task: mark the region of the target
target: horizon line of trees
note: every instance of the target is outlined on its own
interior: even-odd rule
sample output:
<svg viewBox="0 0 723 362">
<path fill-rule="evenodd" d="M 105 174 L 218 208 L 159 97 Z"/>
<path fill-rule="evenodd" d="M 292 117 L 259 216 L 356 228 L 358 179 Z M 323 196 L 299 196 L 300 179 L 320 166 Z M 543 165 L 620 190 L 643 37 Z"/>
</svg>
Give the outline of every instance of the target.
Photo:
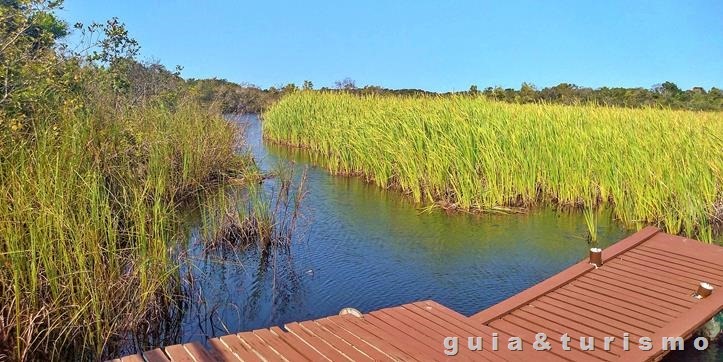
<svg viewBox="0 0 723 362">
<path fill-rule="evenodd" d="M 299 88 L 294 82 L 281 86 L 272 86 L 265 89 L 252 84 L 245 83 L 239 84 L 223 79 L 190 79 L 186 82 L 198 91 L 202 102 L 218 102 L 222 110 L 227 113 L 259 113 L 266 109 L 286 94 L 300 90 L 336 92 L 341 91 L 361 95 L 373 94 L 407 96 L 412 95 L 431 95 L 442 96 L 459 95 L 484 96 L 489 99 L 513 103 L 550 103 L 571 105 L 580 104 L 595 104 L 611 106 L 635 108 L 642 107 L 664 107 L 674 109 L 701 111 L 723 111 L 723 90 L 716 87 L 706 88 L 696 87 L 686 90 L 679 88 L 675 83 L 668 81 L 654 85 L 650 88 L 636 87 L 631 88 L 621 87 L 584 87 L 569 83 L 561 83 L 554 86 L 539 88 L 530 83 L 523 83 L 519 89 L 496 87 L 487 87 L 481 90 L 474 84 L 466 91 L 437 92 L 420 89 L 392 89 L 374 85 L 357 86 L 357 82 L 349 77 L 335 82 L 332 87 L 315 88 L 312 81 L 306 79 Z"/>
</svg>

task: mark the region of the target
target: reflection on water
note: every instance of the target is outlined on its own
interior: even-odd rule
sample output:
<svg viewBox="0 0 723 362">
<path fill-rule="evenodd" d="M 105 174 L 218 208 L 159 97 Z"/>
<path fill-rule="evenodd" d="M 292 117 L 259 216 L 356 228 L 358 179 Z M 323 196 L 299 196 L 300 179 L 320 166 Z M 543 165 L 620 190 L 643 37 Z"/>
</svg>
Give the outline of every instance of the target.
<svg viewBox="0 0 723 362">
<path fill-rule="evenodd" d="M 354 307 L 364 312 L 425 299 L 433 299 L 465 315 L 471 315 L 529 287 L 585 257 L 587 248 L 585 223 L 582 215 L 541 210 L 524 215 L 447 215 L 442 212 L 422 212 L 406 198 L 394 192 L 385 192 L 356 178 L 334 177 L 312 165 L 308 172 L 307 195 L 302 208 L 304 220 L 291 246 L 270 252 L 251 248 L 245 251 L 231 249 L 207 253 L 198 244 L 198 232 L 192 233 L 189 245 L 191 259 L 182 272 L 193 284 L 191 299 L 183 321 L 183 341 L 204 341 L 209 337 L 331 315 L 346 307 Z M 238 121 L 246 125 L 248 144 L 262 168 L 269 169 L 280 160 L 294 161 L 297 168 L 309 166 L 309 160 L 293 150 L 263 144 L 259 119 L 247 115 Z M 598 236 L 600 245 L 604 247 L 629 233 L 608 221 L 610 217 L 600 217 Z"/>
</svg>

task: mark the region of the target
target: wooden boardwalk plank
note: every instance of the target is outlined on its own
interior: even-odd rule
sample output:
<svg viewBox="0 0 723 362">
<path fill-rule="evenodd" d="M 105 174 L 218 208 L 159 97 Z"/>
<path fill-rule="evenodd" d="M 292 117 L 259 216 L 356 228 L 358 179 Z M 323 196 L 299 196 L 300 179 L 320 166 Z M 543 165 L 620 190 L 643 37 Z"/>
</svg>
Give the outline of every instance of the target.
<svg viewBox="0 0 723 362">
<path fill-rule="evenodd" d="M 358 336 L 364 340 L 370 343 L 383 353 L 389 358 L 395 360 L 407 360 L 412 358 L 412 357 L 382 338 L 362 328 L 359 324 L 365 323 L 362 319 L 352 316 L 343 316 L 338 317 L 344 319 L 349 323 L 340 324 L 341 327 Z M 328 318 L 334 323 L 337 323 L 338 318 Z"/>
<path fill-rule="evenodd" d="M 139 354 L 133 354 L 135 355 L 131 355 L 120 358 L 120 361 L 123 362 L 144 362 L 144 361 L 143 357 Z"/>
<path fill-rule="evenodd" d="M 611 298 L 605 296 L 600 294 L 586 293 L 582 290 L 569 285 L 565 287 L 558 289 L 556 293 L 575 299 L 579 304 L 586 303 L 596 308 L 603 308 L 603 310 L 612 310 L 628 317 L 632 320 L 644 320 L 659 328 L 669 322 L 672 318 L 663 314 L 657 313 L 653 310 L 642 308 L 632 303 Z"/>
<path fill-rule="evenodd" d="M 625 254 L 624 260 L 631 261 L 637 264 L 645 266 L 660 272 L 667 272 L 679 275 L 685 275 L 691 278 L 701 281 L 708 281 L 716 283 L 723 283 L 723 277 L 717 276 L 716 274 L 708 272 L 703 272 L 681 266 L 678 266 L 672 263 L 664 262 L 630 252 Z"/>
<path fill-rule="evenodd" d="M 393 325 L 401 330 L 409 330 L 409 328 L 418 331 L 416 334 L 420 340 L 428 346 L 435 348 L 436 355 L 443 357 L 443 342 L 446 337 L 458 337 L 463 347 L 467 337 L 477 337 L 459 328 L 443 324 L 437 324 L 430 320 L 422 317 L 407 308 L 400 308 L 392 310 L 384 311 L 373 315 Z M 464 348 L 460 348 L 457 356 L 464 360 L 478 360 L 495 361 L 494 357 L 489 356 L 487 352 L 481 353 Z M 483 338 L 483 350 L 491 350 L 491 341 L 487 338 Z"/>
<path fill-rule="evenodd" d="M 332 346 L 355 361 L 372 360 L 372 358 L 362 352 L 352 344 L 337 336 L 328 330 L 323 328 L 314 321 L 300 322 L 299 325 L 322 340 L 327 342 Z"/>
<path fill-rule="evenodd" d="M 596 349 L 598 344 L 603 342 L 606 336 L 602 333 L 593 329 L 588 329 L 581 325 L 574 323 L 568 323 L 549 320 L 537 315 L 529 313 L 521 309 L 505 317 L 505 318 L 519 325 L 521 321 L 528 323 L 532 326 L 536 326 L 540 330 L 548 330 L 554 332 L 556 336 L 560 336 L 567 334 L 574 340 L 579 340 L 580 337 L 594 337 L 596 341 Z M 614 355 L 619 356 L 623 351 L 622 341 L 618 338 L 611 343 L 611 349 L 610 353 Z M 579 344 L 572 343 L 573 348 L 579 349 Z M 520 321 L 514 322 L 519 318 Z"/>
<path fill-rule="evenodd" d="M 530 351 L 531 355 L 546 354 L 550 354 L 554 356 L 560 361 L 577 361 L 594 360 L 601 361 L 596 355 L 583 353 L 578 350 L 563 351 L 562 348 L 561 343 L 552 338 L 548 338 L 547 342 L 551 344 L 552 348 L 549 352 L 535 351 Z M 493 328 L 502 332 L 506 332 L 507 334 L 519 337 L 524 341 L 528 349 L 532 348 L 532 344 L 535 340 L 535 334 L 537 333 L 511 323 L 505 319 L 499 319 L 490 324 Z"/>
<path fill-rule="evenodd" d="M 143 358 L 148 362 L 163 362 L 170 361 L 169 357 L 164 353 L 162 349 L 158 348 L 151 350 L 143 353 Z"/>
<path fill-rule="evenodd" d="M 252 330 L 248 332 L 240 333 L 236 334 L 236 335 L 248 349 L 252 351 L 256 354 L 260 356 L 264 360 L 285 360 L 280 353 L 275 350 L 272 346 L 268 344 L 263 342 Z"/>
<path fill-rule="evenodd" d="M 351 361 L 351 358 L 350 358 L 326 342 L 297 325 L 296 323 L 284 325 L 289 332 L 285 334 L 288 336 L 293 336 L 317 351 L 327 359 L 333 361 Z"/>
<path fill-rule="evenodd" d="M 366 334 L 357 334 L 353 333 L 333 322 L 328 317 L 316 321 L 321 327 L 326 329 L 351 344 L 356 348 L 375 360 L 393 360 L 393 356 L 395 353 L 391 351 L 383 351 L 378 347 L 373 344 L 375 340 Z"/>
<path fill-rule="evenodd" d="M 291 333 L 287 333 L 282 330 L 278 327 L 271 327 L 269 330 L 282 341 L 295 350 L 307 358 L 314 361 L 327 360 L 331 360 L 317 350 L 311 347 L 306 343 L 299 339 Z"/>
<path fill-rule="evenodd" d="M 450 336 L 459 337 L 461 345 L 466 346 L 468 337 L 483 337 L 483 347 L 482 352 L 478 351 L 474 351 L 470 357 L 477 359 L 499 360 L 502 356 L 493 356 L 492 340 L 491 333 L 479 330 L 457 323 L 449 321 L 443 310 L 437 309 L 427 310 L 414 304 L 402 306 L 403 312 L 397 315 L 401 317 L 407 317 L 420 323 L 432 330 L 441 332 L 446 336 Z M 437 344 L 441 346 L 443 339 L 437 339 Z"/>
<path fill-rule="evenodd" d="M 694 270 L 697 272 L 704 274 L 711 274 L 720 278 L 723 278 L 723 270 L 712 268 L 710 264 L 686 257 L 685 256 L 672 253 L 664 254 L 648 249 L 637 248 L 629 251 L 629 255 L 636 255 L 657 261 L 657 263 L 665 265 L 673 265 L 687 269 Z"/>
<path fill-rule="evenodd" d="M 659 289 L 654 288 L 650 286 L 638 285 L 631 283 L 630 280 L 621 280 L 610 278 L 606 278 L 596 273 L 590 273 L 578 279 L 579 281 L 588 282 L 593 285 L 604 285 L 607 287 L 616 287 L 627 290 L 636 294 L 637 295 L 646 296 L 655 302 L 654 304 L 673 307 L 679 310 L 684 310 L 690 307 L 694 303 L 693 298 L 685 299 L 669 295 Z"/>
<path fill-rule="evenodd" d="M 603 315 L 606 317 L 620 322 L 634 325 L 647 332 L 651 332 L 655 331 L 661 327 L 661 324 L 654 324 L 647 320 L 639 319 L 632 313 L 630 313 L 621 308 L 609 307 L 602 309 L 595 304 L 590 303 L 586 303 L 578 299 L 564 295 L 556 291 L 555 293 L 549 293 L 546 297 L 556 300 L 556 301 L 570 305 L 579 306 L 580 310 L 584 310 L 591 315 Z"/>
<path fill-rule="evenodd" d="M 165 353 L 169 356 L 170 360 L 176 362 L 176 361 L 181 362 L 195 362 L 193 358 L 184 347 L 183 345 L 171 345 L 173 346 L 168 346 L 164 348 Z"/>
<path fill-rule="evenodd" d="M 187 343 L 183 345 L 189 355 L 196 361 L 214 361 L 216 360 L 200 343 L 196 342 L 190 342 L 192 343 Z"/>
<path fill-rule="evenodd" d="M 410 333 L 409 329 L 404 327 L 404 324 L 377 312 L 373 312 L 363 317 L 368 323 L 364 328 L 376 335 L 384 335 L 388 336 L 388 340 L 392 341 L 397 345 L 404 348 L 404 352 L 409 354 L 416 359 L 421 360 L 428 359 L 439 360 L 443 357 L 442 350 L 429 345 L 422 341 L 420 341 L 420 337 L 416 335 L 417 333 Z"/>
</svg>

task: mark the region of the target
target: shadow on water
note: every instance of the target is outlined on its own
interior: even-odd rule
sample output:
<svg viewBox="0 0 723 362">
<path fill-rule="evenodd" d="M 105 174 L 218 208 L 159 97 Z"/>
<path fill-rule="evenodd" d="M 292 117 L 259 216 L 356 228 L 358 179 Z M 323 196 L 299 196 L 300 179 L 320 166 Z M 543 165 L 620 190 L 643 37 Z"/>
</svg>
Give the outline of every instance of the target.
<svg viewBox="0 0 723 362">
<path fill-rule="evenodd" d="M 272 249 L 254 248 L 221 248 L 209 251 L 204 248 L 200 229 L 196 227 L 191 232 L 187 249 L 188 261 L 183 264 L 181 273 L 190 286 L 188 304 L 181 322 L 181 342 L 198 341 L 204 343 L 211 337 L 336 314 L 343 307 L 354 307 L 364 312 L 419 300 L 432 299 L 466 315 L 471 315 L 527 288 L 585 257 L 587 249 L 587 228 L 582 214 L 540 210 L 521 215 L 459 214 L 448 215 L 439 211 L 423 212 L 407 198 L 395 192 L 384 191 L 357 178 L 335 177 L 314 166 L 312 160 L 297 150 L 263 144 L 260 121 L 256 116 L 243 116 L 237 120 L 245 126 L 247 145 L 262 169 L 271 171 L 278 162 L 292 162 L 297 177 L 307 167 L 306 198 L 302 204 L 299 231 L 288 245 Z M 629 233 L 613 223 L 608 215 L 600 215 L 598 229 L 598 244 L 605 247 Z M 272 181 L 263 187 L 268 192 L 275 186 Z"/>
</svg>

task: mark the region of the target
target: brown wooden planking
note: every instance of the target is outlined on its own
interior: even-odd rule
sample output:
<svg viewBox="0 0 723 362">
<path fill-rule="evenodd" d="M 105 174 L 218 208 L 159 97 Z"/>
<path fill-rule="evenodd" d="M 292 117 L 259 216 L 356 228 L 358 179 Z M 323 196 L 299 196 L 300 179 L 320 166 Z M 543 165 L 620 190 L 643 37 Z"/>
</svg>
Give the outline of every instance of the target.
<svg viewBox="0 0 723 362">
<path fill-rule="evenodd" d="M 255 352 L 251 346 L 244 342 L 236 335 L 227 335 L 219 338 L 220 342 L 229 348 L 235 354 L 241 359 L 245 361 L 263 361 L 261 354 Z"/>
<path fill-rule="evenodd" d="M 169 356 L 170 360 L 176 362 L 176 361 L 181 362 L 195 362 L 194 359 L 184 347 L 183 345 L 173 345 L 165 347 L 165 353 Z"/>
<path fill-rule="evenodd" d="M 567 332 L 558 332 L 551 327 L 549 323 L 534 323 L 515 314 L 511 314 L 504 317 L 491 323 L 492 327 L 510 334 L 521 337 L 531 346 L 535 339 L 536 333 L 545 333 L 552 347 L 552 354 L 557 355 L 561 354 L 567 358 L 578 359 L 586 357 L 583 353 L 590 354 L 590 356 L 600 360 L 608 361 L 617 357 L 615 353 L 604 351 L 599 348 L 589 352 L 582 352 L 579 346 L 574 341 L 585 335 L 576 333 L 568 328 L 563 329 Z M 562 352 L 561 343 L 557 340 L 565 333 L 573 340 L 567 345 L 572 349 L 571 353 Z M 516 313 L 521 311 L 517 309 Z M 520 330 L 525 332 L 519 333 Z"/>
<path fill-rule="evenodd" d="M 597 274 L 605 276 L 606 275 L 616 277 L 621 277 L 636 281 L 650 284 L 672 293 L 678 293 L 689 294 L 691 289 L 688 283 L 683 284 L 671 283 L 671 280 L 663 280 L 651 276 L 650 274 L 646 275 L 641 275 L 629 269 L 623 269 L 623 266 L 613 267 L 611 266 L 607 268 L 601 268 L 597 270 Z"/>
<path fill-rule="evenodd" d="M 580 337 L 594 337 L 595 341 L 596 349 L 599 349 L 598 343 L 602 342 L 605 336 L 604 333 L 600 333 L 599 331 L 591 330 L 583 328 L 576 324 L 565 323 L 564 325 L 557 322 L 548 320 L 536 315 L 526 312 L 521 309 L 519 309 L 504 318 L 518 325 L 523 325 L 519 323 L 526 323 L 529 325 L 534 326 L 540 331 L 546 331 L 553 332 L 547 335 L 552 338 L 566 334 L 574 340 L 579 340 Z M 611 343 L 611 351 L 609 353 L 615 356 L 619 356 L 622 351 L 622 342 L 617 339 Z M 579 349 L 579 345 L 572 343 L 572 348 Z"/>
<path fill-rule="evenodd" d="M 164 353 L 162 349 L 158 348 L 143 353 L 143 358 L 148 362 L 163 362 L 170 361 L 170 360 L 166 354 Z"/>
<path fill-rule="evenodd" d="M 604 360 L 593 354 L 585 354 L 578 350 L 572 349 L 569 351 L 562 351 L 561 343 L 554 338 L 548 338 L 547 340 L 550 344 L 552 348 L 549 352 L 535 351 L 535 355 L 540 354 L 549 354 L 553 355 L 559 360 L 575 361 L 588 360 Z M 523 340 L 528 349 L 532 347 L 532 343 L 535 342 L 535 336 L 537 332 L 530 331 L 523 327 L 512 323 L 504 318 L 503 319 L 499 319 L 491 323 L 490 326 L 501 332 L 506 332 L 507 334 L 519 337 Z"/>
<path fill-rule="evenodd" d="M 712 273 L 701 272 L 696 270 L 680 266 L 660 260 L 656 260 L 645 256 L 637 255 L 631 252 L 632 253 L 626 253 L 624 260 L 633 261 L 634 263 L 646 266 L 654 270 L 676 274 L 689 276 L 690 278 L 697 279 L 701 281 L 705 281 L 709 280 L 713 282 L 719 283 L 723 282 L 723 278 Z"/>
<path fill-rule="evenodd" d="M 341 361 L 352 360 L 327 342 L 326 342 L 305 330 L 296 324 L 288 324 L 285 326 L 289 333 L 285 333 L 286 336 L 293 336 L 304 343 L 305 343 L 323 355 L 328 359 L 332 361 Z"/>
<path fill-rule="evenodd" d="M 626 301 L 639 307 L 654 310 L 672 319 L 676 317 L 680 314 L 680 310 L 668 308 L 667 306 L 652 304 L 647 296 L 642 296 L 624 289 L 620 289 L 613 286 L 603 285 L 598 285 L 594 286 L 588 283 L 577 280 L 570 283 L 570 286 L 584 291 L 603 296 Z"/>
<path fill-rule="evenodd" d="M 314 361 L 327 360 L 331 360 L 329 358 L 317 350 L 313 348 L 306 343 L 296 337 L 294 334 L 285 332 L 278 327 L 271 327 L 269 330 L 281 340 L 304 356 Z"/>
<path fill-rule="evenodd" d="M 311 358 L 319 358 L 316 356 L 305 356 L 282 340 L 270 331 L 266 329 L 259 329 L 251 332 L 264 343 L 274 350 L 278 354 L 282 356 L 287 360 L 292 361 L 311 361 Z"/>
<path fill-rule="evenodd" d="M 612 310 L 626 316 L 633 320 L 644 320 L 660 328 L 673 318 L 662 314 L 658 314 L 643 308 L 639 308 L 637 305 L 616 299 L 608 298 L 599 294 L 583 293 L 582 290 L 573 288 L 569 285 L 559 289 L 555 293 L 575 299 L 579 303 L 586 303 L 596 308 L 601 308 L 604 310 Z"/>
<path fill-rule="evenodd" d="M 723 293 L 717 292 L 699 302 L 695 308 L 684 313 L 678 318 L 669 324 L 657 331 L 651 338 L 654 343 L 661 341 L 661 337 L 678 337 L 689 338 L 694 330 L 717 314 L 723 311 Z M 653 346 L 656 347 L 649 351 L 642 351 L 639 349 L 632 349 L 624 355 L 621 361 L 643 361 L 652 360 L 665 354 L 658 344 Z"/>
<path fill-rule="evenodd" d="M 350 358 L 355 361 L 371 360 L 371 358 L 355 347 L 350 343 L 337 336 L 331 332 L 323 328 L 314 321 L 300 322 L 299 326 L 303 328 L 310 333 L 327 342 Z"/>
<path fill-rule="evenodd" d="M 242 361 L 244 359 L 236 355 L 232 349 L 221 341 L 219 338 L 210 338 L 208 341 L 209 344 L 218 357 L 219 360 L 225 362 Z"/>
<path fill-rule="evenodd" d="M 543 302 L 537 302 L 534 304 L 529 306 L 533 308 L 532 310 L 541 310 L 549 314 L 555 315 L 557 320 L 574 320 L 582 324 L 605 333 L 605 335 L 621 335 L 629 331 L 594 320 L 589 321 L 587 315 L 582 315 L 571 313 L 567 310 L 554 305 L 550 305 Z M 640 337 L 640 334 L 630 333 L 636 338 Z"/>
<path fill-rule="evenodd" d="M 548 307 L 553 307 L 574 315 L 579 319 L 581 323 L 593 326 L 598 326 L 607 330 L 614 330 L 620 333 L 628 332 L 635 336 L 645 336 L 651 333 L 636 325 L 631 325 L 614 317 L 609 317 L 607 314 L 593 313 L 582 308 L 550 298 L 549 296 L 544 296 L 536 300 L 533 305 L 539 308 Z"/>
<path fill-rule="evenodd" d="M 621 272 L 645 277 L 646 276 L 651 279 L 666 282 L 677 287 L 690 290 L 694 290 L 700 282 L 695 279 L 684 276 L 674 274 L 667 272 L 663 272 L 655 271 L 626 261 L 616 260 L 609 263 L 609 267 Z"/>
<path fill-rule="evenodd" d="M 677 256 L 677 254 L 671 253 L 667 255 L 645 249 L 638 248 L 628 251 L 632 255 L 637 255 L 656 260 L 656 262 L 668 265 L 674 265 L 706 274 L 712 274 L 720 278 L 723 278 L 723 270 L 718 270 L 714 268 L 708 263 L 698 261 L 684 256 Z"/>
<path fill-rule="evenodd" d="M 631 298 L 645 303 L 656 309 L 663 310 L 671 315 L 675 316 L 689 307 L 687 306 L 681 306 L 661 300 L 659 294 L 652 293 L 652 295 L 648 292 L 634 288 L 632 288 L 628 285 L 619 285 L 608 282 L 602 283 L 587 275 L 574 281 L 574 283 L 582 288 L 595 290 L 596 289 L 602 289 L 617 294 L 621 297 Z"/>
<path fill-rule="evenodd" d="M 702 243 L 696 240 L 684 238 L 662 233 L 658 234 L 644 245 L 647 247 L 673 253 L 702 261 L 712 266 L 716 265 L 720 265 L 720 262 L 723 258 L 723 248 L 717 247 L 712 247 L 712 245 Z"/>
<path fill-rule="evenodd" d="M 462 322 L 467 317 L 459 316 L 464 319 L 458 320 L 451 310 L 449 314 L 446 309 L 440 305 L 435 305 L 430 301 L 425 301 L 401 306 L 402 309 L 406 310 L 406 315 L 413 315 L 409 313 L 412 313 L 419 318 L 414 319 L 431 330 L 443 330 L 446 336 L 453 337 L 461 337 L 466 336 L 483 337 L 483 352 L 474 351 L 475 355 L 480 355 L 480 358 L 487 358 L 491 360 L 506 359 L 501 356 L 489 356 L 492 350 L 491 333 L 477 328 Z M 441 346 L 444 339 L 438 339 L 437 344 Z M 395 313 L 395 317 L 400 316 L 400 313 Z"/>
<path fill-rule="evenodd" d="M 283 360 L 283 357 L 274 349 L 268 344 L 263 342 L 262 340 L 251 331 L 247 332 L 239 333 L 235 335 L 252 351 L 263 359 L 266 360 L 278 361 Z"/>
<path fill-rule="evenodd" d="M 646 245 L 642 245 L 635 249 L 639 251 L 657 255 L 669 260 L 674 260 L 690 263 L 696 264 L 702 266 L 710 265 L 711 260 L 702 260 L 694 256 L 678 253 L 679 248 L 663 250 Z"/>
<path fill-rule="evenodd" d="M 392 310 L 384 311 L 375 315 L 402 330 L 412 330 L 416 333 L 410 333 L 411 336 L 415 336 L 425 343 L 426 346 L 433 348 L 434 352 L 433 356 L 442 357 L 446 357 L 443 353 L 443 346 L 444 338 L 449 337 L 477 337 L 473 333 L 468 333 L 458 326 L 448 325 L 441 323 L 436 323 L 428 318 L 424 318 L 407 307 L 402 306 Z M 462 359 L 472 358 L 491 360 L 484 355 L 477 357 L 478 354 L 463 348 L 459 350 Z M 490 342 L 486 337 L 485 345 Z"/>
<path fill-rule="evenodd" d="M 375 342 L 380 342 L 377 338 L 367 333 L 361 333 L 355 328 L 349 326 L 343 327 L 339 324 L 345 324 L 349 322 L 345 322 L 335 323 L 328 317 L 316 321 L 321 326 L 348 342 L 375 360 L 392 360 L 395 352 L 390 351 L 383 351 L 380 346 L 375 345 Z"/>
<path fill-rule="evenodd" d="M 639 272 L 647 273 L 649 275 L 660 278 L 664 278 L 664 281 L 668 279 L 676 285 L 685 288 L 695 287 L 700 281 L 699 279 L 686 273 L 677 273 L 668 269 L 652 268 L 635 262 L 635 260 L 624 258 L 619 258 L 614 261 L 615 268 L 624 268 L 633 269 Z"/>
<path fill-rule="evenodd" d="M 195 361 L 214 361 L 215 359 L 204 347 L 197 342 L 190 342 L 192 343 L 187 343 L 183 345 L 189 355 L 191 355 Z"/>
<path fill-rule="evenodd" d="M 447 360 L 442 343 L 446 336 L 460 338 L 459 354 L 454 358 L 465 360 L 590 360 L 605 360 L 638 361 L 661 358 L 664 353 L 658 344 L 652 351 L 639 351 L 636 341 L 639 336 L 651 336 L 654 344 L 663 336 L 689 337 L 692 332 L 723 308 L 723 269 L 714 267 L 723 264 L 723 248 L 665 234 L 654 228 L 648 227 L 603 250 L 603 267 L 595 268 L 585 260 L 497 305 L 468 318 L 433 301 L 419 302 L 372 312 L 361 318 L 349 316 L 335 316 L 313 321 L 286 324 L 287 332 L 277 327 L 210 339 L 211 352 L 196 343 L 168 347 L 147 352 L 143 355 L 150 361 L 172 361 L 307 360 Z M 601 350 L 602 336 L 621 337 L 626 332 L 631 334 L 631 352 L 623 351 L 620 337 L 613 342 L 611 351 Z M 553 352 L 536 352 L 529 346 L 538 332 L 545 332 L 553 346 Z M 692 294 L 702 280 L 716 286 L 712 296 L 702 300 L 693 299 Z M 521 336 L 528 348 L 524 352 L 514 352 L 506 349 L 506 340 L 511 335 Z M 574 341 L 583 336 L 596 337 L 596 351 L 581 351 Z M 484 351 L 470 351 L 465 348 L 467 336 L 483 337 Z M 558 336 L 566 332 L 572 339 L 572 351 L 562 351 Z M 500 350 L 492 351 L 491 335 L 499 335 Z M 139 354 L 121 360 L 144 360 Z"/>
<path fill-rule="evenodd" d="M 359 327 L 378 338 L 380 342 L 379 346 L 389 355 L 394 359 L 414 360 L 427 359 L 434 359 L 436 352 L 431 345 L 426 345 L 410 335 L 409 330 L 400 330 L 395 328 L 386 321 L 381 319 L 377 316 L 368 315 L 364 317 L 364 321 L 351 320 L 352 317 L 346 317 L 350 323 L 355 324 Z"/>
<path fill-rule="evenodd" d="M 365 323 L 363 319 L 353 316 L 341 316 L 337 317 L 345 320 L 349 323 L 340 324 L 341 327 L 359 336 L 366 341 L 370 343 L 390 358 L 394 360 L 410 360 L 412 357 L 383 338 L 364 329 L 360 324 Z M 336 318 L 329 318 L 334 323 L 338 322 Z"/>
<path fill-rule="evenodd" d="M 648 321 L 649 320 L 640 319 L 625 310 L 621 308 L 606 308 L 602 309 L 595 304 L 582 302 L 579 300 L 565 295 L 557 291 L 555 293 L 551 293 L 545 296 L 557 301 L 578 307 L 582 310 L 586 310 L 591 315 L 603 315 L 608 318 L 624 323 L 632 323 L 639 327 L 639 328 L 648 332 L 652 332 L 663 326 L 660 324 L 654 324 Z"/>
<path fill-rule="evenodd" d="M 592 286 L 603 285 L 606 287 L 615 287 L 629 291 L 637 295 L 648 297 L 652 302 L 654 304 L 667 307 L 678 310 L 684 310 L 690 307 L 693 302 L 692 300 L 677 298 L 665 294 L 665 292 L 649 286 L 634 285 L 628 280 L 621 280 L 610 278 L 606 278 L 596 273 L 589 273 L 577 280 L 589 282 Z"/>
<path fill-rule="evenodd" d="M 144 361 L 143 357 L 139 354 L 133 354 L 135 355 L 131 355 L 123 357 L 119 360 L 122 362 L 144 362 Z"/>
<path fill-rule="evenodd" d="M 482 336 L 486 339 L 491 340 L 493 333 L 497 333 L 500 341 L 499 349 L 495 351 L 490 348 L 481 352 L 475 352 L 482 354 L 487 353 L 487 356 L 494 356 L 493 360 L 497 359 L 509 361 L 516 361 L 525 360 L 525 352 L 521 351 L 511 351 L 507 349 L 504 341 L 507 341 L 510 336 L 483 325 L 477 325 L 469 318 L 465 317 L 460 314 L 433 301 L 425 301 L 403 306 L 409 310 L 413 310 L 428 319 L 440 324 L 440 321 L 444 321 L 460 328 L 464 331 L 475 336 Z M 546 354 L 538 354 L 534 358 L 539 361 L 547 361 L 552 362 L 557 360 L 554 357 Z"/>
<path fill-rule="evenodd" d="M 600 327 L 600 325 L 591 326 L 591 325 L 581 323 L 579 318 L 572 318 L 569 316 L 561 316 L 540 308 L 536 308 L 532 306 L 527 306 L 515 312 L 518 315 L 525 316 L 529 315 L 541 318 L 560 325 L 564 326 L 572 331 L 577 331 L 584 334 L 587 336 L 593 336 L 601 339 L 607 336 L 614 335 L 612 336 L 621 335 L 614 332 L 611 335 L 611 331 Z"/>
<path fill-rule="evenodd" d="M 330 338 L 337 344 L 346 344 L 352 347 L 352 349 L 357 351 L 365 357 L 359 359 L 383 359 L 387 357 L 383 355 L 381 357 L 379 352 L 376 348 L 369 346 L 366 342 L 342 329 L 338 329 L 333 325 L 329 326 L 330 322 L 320 320 L 316 320 L 308 323 L 302 323 L 301 325 L 309 329 L 316 328 L 315 334 L 326 334 L 325 338 Z M 359 357 L 353 359 L 355 360 Z"/>
</svg>

